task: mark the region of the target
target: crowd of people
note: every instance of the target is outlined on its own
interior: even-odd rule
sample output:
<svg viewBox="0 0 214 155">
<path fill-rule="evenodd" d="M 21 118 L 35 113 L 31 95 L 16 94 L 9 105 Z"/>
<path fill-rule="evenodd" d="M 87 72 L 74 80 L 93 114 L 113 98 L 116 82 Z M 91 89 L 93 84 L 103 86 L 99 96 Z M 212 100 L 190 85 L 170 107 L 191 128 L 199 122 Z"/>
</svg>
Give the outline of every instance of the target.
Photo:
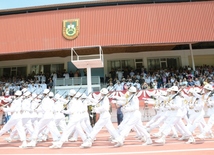
<svg viewBox="0 0 214 155">
<path fill-rule="evenodd" d="M 62 95 L 53 93 L 50 87 L 45 87 L 37 92 L 38 87 L 32 90 L 25 81 L 15 92 L 12 97 L 9 90 L 5 91 L 0 98 L 2 104 L 0 110 L 5 113 L 11 113 L 11 117 L 6 123 L 0 131 L 0 136 L 12 129 L 9 137 L 4 140 L 10 142 L 17 137 L 22 143 L 20 148 L 36 147 L 38 141 L 45 141 L 52 136 L 53 144 L 49 148 L 61 148 L 65 142 L 69 141 L 76 142 L 79 135 L 82 141 L 81 148 L 87 148 L 92 147 L 97 135 L 102 128 L 106 127 L 109 133 L 111 142 L 116 147 L 122 147 L 131 130 L 136 131 L 136 138 L 142 140 L 144 145 L 150 145 L 154 143 L 159 143 L 164 144 L 168 135 L 173 131 L 173 138 L 178 138 L 178 140 L 187 140 L 187 143 L 195 143 L 195 138 L 205 139 L 207 135 L 213 139 L 212 127 L 214 123 L 214 104 L 213 81 L 213 67 L 205 67 L 189 73 L 189 69 L 178 72 L 169 72 L 166 70 L 161 70 L 157 71 L 152 74 L 145 71 L 140 74 L 138 79 L 138 74 L 132 73 L 128 79 L 124 81 L 124 84 L 121 88 L 120 84 L 123 83 L 123 77 L 121 77 L 122 83 L 116 77 L 116 83 L 110 81 L 109 86 L 101 89 L 99 93 L 92 92 L 88 95 L 72 89 L 68 92 L 66 98 Z M 133 83 L 134 79 L 143 81 L 141 84 L 146 82 L 150 87 L 159 77 L 166 77 L 166 82 L 172 84 L 165 87 L 159 87 L 155 88 L 151 87 L 146 89 L 157 89 L 154 94 L 150 93 L 149 98 L 144 99 L 146 104 L 153 104 L 157 114 L 144 126 L 141 120 L 141 112 L 139 106 L 139 93 L 145 90 Z M 113 103 L 118 109 L 120 120 L 118 118 L 118 125 L 116 129 L 111 120 L 110 108 Z M 100 115 L 93 126 L 90 120 L 89 105 L 92 112 Z M 176 84 L 178 80 L 177 77 L 188 79 L 186 84 Z M 207 107 L 210 118 L 207 122 L 204 119 L 205 112 L 203 108 Z M 149 133 L 156 127 L 160 127 L 159 132 L 153 135 Z M 200 127 L 200 134 L 194 135 L 196 127 Z M 152 136 L 160 138 L 153 141 Z M 147 83 L 147 76 L 151 80 Z M 195 82 L 197 77 L 200 83 Z M 126 90 L 124 94 L 119 92 Z"/>
<path fill-rule="evenodd" d="M 214 86 L 214 67 L 205 65 L 203 66 L 199 66 L 194 69 L 196 70 L 194 70 L 188 66 L 182 67 L 178 69 L 173 69 L 155 70 L 151 70 L 147 71 L 143 66 L 141 69 L 132 70 L 134 69 L 125 69 L 121 71 L 120 69 L 116 71 L 116 69 L 112 69 L 110 73 L 109 77 L 107 80 L 107 84 L 109 87 L 110 85 L 109 90 L 113 90 L 120 91 L 125 90 L 131 85 L 135 86 L 138 90 L 153 89 L 165 88 L 169 88 L 172 86 L 177 86 L 179 87 L 184 85 L 187 86 L 201 86 L 204 82 L 213 84 Z"/>
</svg>

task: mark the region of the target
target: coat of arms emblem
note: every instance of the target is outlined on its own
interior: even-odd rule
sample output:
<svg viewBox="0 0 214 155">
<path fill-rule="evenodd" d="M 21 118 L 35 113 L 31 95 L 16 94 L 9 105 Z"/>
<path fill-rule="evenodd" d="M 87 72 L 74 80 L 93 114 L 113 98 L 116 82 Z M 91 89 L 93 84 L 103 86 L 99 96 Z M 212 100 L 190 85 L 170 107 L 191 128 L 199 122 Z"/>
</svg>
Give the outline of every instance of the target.
<svg viewBox="0 0 214 155">
<path fill-rule="evenodd" d="M 79 34 L 79 19 L 70 19 L 68 20 L 63 20 L 63 36 L 67 39 L 72 40 L 70 39 L 75 39 Z"/>
</svg>

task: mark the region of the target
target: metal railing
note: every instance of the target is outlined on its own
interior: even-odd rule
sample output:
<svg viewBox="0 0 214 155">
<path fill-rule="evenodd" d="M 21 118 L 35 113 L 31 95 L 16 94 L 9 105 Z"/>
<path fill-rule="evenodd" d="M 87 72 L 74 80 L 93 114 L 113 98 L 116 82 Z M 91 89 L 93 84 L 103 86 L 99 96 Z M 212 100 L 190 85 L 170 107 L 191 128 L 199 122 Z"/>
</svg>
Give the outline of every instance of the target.
<svg viewBox="0 0 214 155">
<path fill-rule="evenodd" d="M 83 85 L 87 85 L 87 77 L 73 77 L 68 79 L 62 78 L 57 78 L 55 82 L 54 81 L 55 86 L 68 86 Z M 91 79 L 91 84 L 94 85 L 100 85 L 100 77 L 98 76 L 92 76 Z"/>
</svg>

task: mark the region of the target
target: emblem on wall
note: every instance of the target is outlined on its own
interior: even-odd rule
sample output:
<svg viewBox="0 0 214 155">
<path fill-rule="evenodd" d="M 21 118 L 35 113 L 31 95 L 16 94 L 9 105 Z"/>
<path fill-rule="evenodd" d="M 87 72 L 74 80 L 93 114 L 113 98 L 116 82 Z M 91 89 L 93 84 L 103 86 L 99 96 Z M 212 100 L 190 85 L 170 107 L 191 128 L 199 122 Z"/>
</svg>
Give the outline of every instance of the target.
<svg viewBox="0 0 214 155">
<path fill-rule="evenodd" d="M 63 36 L 67 39 L 71 40 L 76 38 L 77 36 L 78 38 L 79 32 L 79 19 L 70 19 L 66 20 L 63 20 Z"/>
</svg>

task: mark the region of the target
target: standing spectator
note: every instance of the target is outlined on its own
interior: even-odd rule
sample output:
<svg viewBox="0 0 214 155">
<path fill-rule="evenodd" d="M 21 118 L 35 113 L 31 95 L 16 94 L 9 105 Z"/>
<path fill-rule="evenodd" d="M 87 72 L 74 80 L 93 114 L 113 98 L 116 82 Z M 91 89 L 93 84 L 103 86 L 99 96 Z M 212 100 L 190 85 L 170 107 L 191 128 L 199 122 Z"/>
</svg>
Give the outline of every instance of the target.
<svg viewBox="0 0 214 155">
<path fill-rule="evenodd" d="M 74 74 L 74 77 L 81 77 L 81 74 L 78 68 Z"/>
<path fill-rule="evenodd" d="M 2 87 L 0 85 L 0 96 L 3 96 L 4 95 L 4 91 Z"/>
<path fill-rule="evenodd" d="M 56 72 L 53 72 L 51 76 L 53 81 L 53 85 L 55 85 L 56 84 L 57 76 Z M 50 79 L 49 80 L 50 82 Z"/>
<path fill-rule="evenodd" d="M 120 70 L 122 69 L 118 69 L 116 73 L 119 81 L 121 81 L 123 76 L 123 71 Z"/>
<path fill-rule="evenodd" d="M 110 72 L 109 73 L 111 78 L 114 79 L 116 78 L 116 73 L 114 69 L 112 68 Z"/>
<path fill-rule="evenodd" d="M 65 71 L 63 75 L 63 76 L 65 79 L 69 79 L 69 73 Z"/>
<path fill-rule="evenodd" d="M 69 77 L 74 77 L 74 74 L 71 70 L 69 73 Z"/>
<path fill-rule="evenodd" d="M 129 74 L 131 78 L 135 75 L 134 70 L 133 72 L 133 68 Z"/>
</svg>

